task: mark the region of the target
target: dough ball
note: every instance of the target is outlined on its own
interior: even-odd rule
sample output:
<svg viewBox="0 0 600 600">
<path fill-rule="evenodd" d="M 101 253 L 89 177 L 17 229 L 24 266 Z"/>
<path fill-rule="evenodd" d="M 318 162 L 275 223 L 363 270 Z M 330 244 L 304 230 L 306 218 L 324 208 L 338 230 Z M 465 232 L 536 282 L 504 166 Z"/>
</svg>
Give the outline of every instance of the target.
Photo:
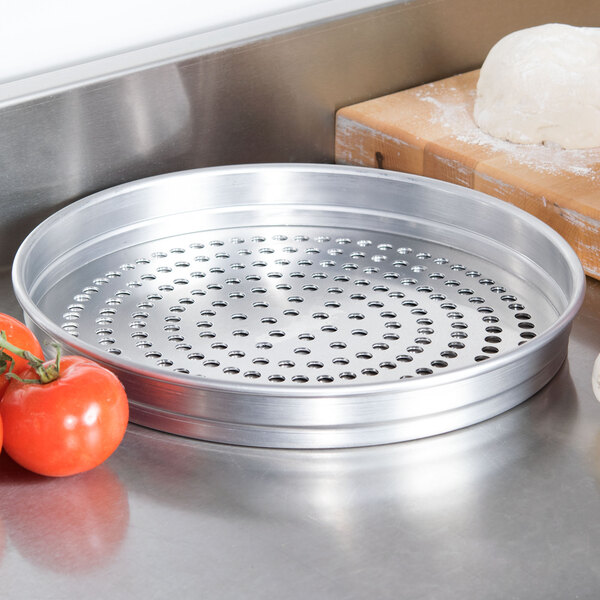
<svg viewBox="0 0 600 600">
<path fill-rule="evenodd" d="M 600 146 L 600 28 L 578 27 L 561 24 L 548 24 L 514 32 L 500 40 L 490 51 L 482 67 L 478 83 L 474 114 L 475 121 L 482 130 L 494 137 L 521 144 L 554 143 L 566 148 L 587 148 Z"/>
<path fill-rule="evenodd" d="M 593 367 L 592 382 L 592 388 L 596 397 L 600 402 L 600 355 L 598 355 L 596 359 Z"/>
</svg>

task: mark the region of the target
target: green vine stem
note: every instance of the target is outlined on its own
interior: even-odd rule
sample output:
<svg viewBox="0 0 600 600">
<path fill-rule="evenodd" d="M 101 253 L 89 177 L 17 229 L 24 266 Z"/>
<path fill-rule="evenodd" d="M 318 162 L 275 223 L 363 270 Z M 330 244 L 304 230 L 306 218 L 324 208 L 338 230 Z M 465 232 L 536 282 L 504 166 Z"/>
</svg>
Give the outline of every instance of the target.
<svg viewBox="0 0 600 600">
<path fill-rule="evenodd" d="M 12 372 L 14 364 L 12 357 L 4 352 L 2 352 L 1 359 L 5 366 L 10 362 L 10 367 L 8 371 L 3 374 L 7 377 L 13 378 L 25 383 L 46 384 L 55 380 L 59 377 L 60 371 L 60 347 L 55 344 L 56 352 L 56 358 L 54 362 L 49 363 L 45 363 L 44 360 L 37 357 L 30 352 L 17 347 L 8 341 L 5 331 L 0 331 L 0 348 L 8 351 L 15 355 L 25 359 L 40 379 L 24 379 Z"/>
</svg>

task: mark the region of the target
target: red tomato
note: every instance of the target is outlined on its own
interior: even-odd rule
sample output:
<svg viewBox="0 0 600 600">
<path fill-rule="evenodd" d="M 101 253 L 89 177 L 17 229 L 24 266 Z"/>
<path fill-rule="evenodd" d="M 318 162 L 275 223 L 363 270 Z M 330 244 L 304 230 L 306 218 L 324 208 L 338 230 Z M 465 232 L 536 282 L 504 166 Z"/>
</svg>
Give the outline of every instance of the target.
<svg viewBox="0 0 600 600">
<path fill-rule="evenodd" d="M 0 452 L 1 452 L 3 440 L 3 429 L 2 420 L 0 416 Z"/>
<path fill-rule="evenodd" d="M 0 314 L 0 331 L 4 331 L 9 342 L 20 349 L 28 351 L 39 358 L 43 358 L 43 351 L 38 341 L 30 330 L 22 323 L 11 316 L 4 314 Z M 3 351 L 14 359 L 13 372 L 20 375 L 28 366 L 28 361 L 16 355 L 7 350 Z M 0 397 L 1 397 L 9 382 L 8 378 L 0 375 Z"/>
<path fill-rule="evenodd" d="M 125 433 L 129 414 L 127 398 L 123 386 L 115 375 L 95 362 L 79 356 L 65 356 L 60 360 L 60 376 L 49 383 L 25 383 L 12 379 L 0 403 L 0 412 L 4 426 L 4 449 L 11 458 L 23 467 L 39 474 L 51 476 L 68 476 L 94 468 L 108 458 L 117 448 Z M 35 371 L 30 368 L 21 374 L 24 379 L 37 379 Z"/>
</svg>

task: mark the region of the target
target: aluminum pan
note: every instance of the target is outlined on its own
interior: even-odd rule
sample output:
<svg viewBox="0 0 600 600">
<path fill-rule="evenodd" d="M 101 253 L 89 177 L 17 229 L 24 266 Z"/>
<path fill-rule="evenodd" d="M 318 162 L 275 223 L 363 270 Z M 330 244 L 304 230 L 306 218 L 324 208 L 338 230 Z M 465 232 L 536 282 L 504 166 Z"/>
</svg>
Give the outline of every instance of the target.
<svg viewBox="0 0 600 600">
<path fill-rule="evenodd" d="M 134 422 L 184 435 L 222 442 L 279 447 L 334 447 L 386 443 L 441 433 L 487 419 L 519 403 L 538 391 L 557 371 L 566 355 L 570 324 L 583 300 L 585 280 L 578 258 L 559 235 L 529 214 L 480 193 L 421 177 L 370 169 L 322 165 L 252 165 L 194 170 L 146 179 L 101 192 L 59 211 L 33 231 L 20 248 L 13 266 L 14 291 L 28 322 L 45 341 L 58 340 L 66 349 L 92 357 L 118 373 L 128 390 Z M 113 356 L 88 339 L 75 338 L 62 328 L 58 309 L 47 310 L 57 298 L 67 303 L 73 295 L 67 284 L 72 271 L 80 272 L 103 258 L 157 239 L 175 239 L 197 231 L 197 214 L 212 232 L 251 225 L 305 227 L 312 225 L 349 230 L 367 229 L 367 233 L 394 237 L 397 228 L 418 243 L 439 243 L 471 258 L 479 256 L 542 312 L 536 337 L 519 346 L 504 349 L 483 362 L 465 364 L 419 378 L 377 381 L 332 381 L 326 386 L 308 383 L 265 383 L 238 378 L 234 382 L 204 374 L 201 378 L 169 371 L 125 354 Z"/>
</svg>

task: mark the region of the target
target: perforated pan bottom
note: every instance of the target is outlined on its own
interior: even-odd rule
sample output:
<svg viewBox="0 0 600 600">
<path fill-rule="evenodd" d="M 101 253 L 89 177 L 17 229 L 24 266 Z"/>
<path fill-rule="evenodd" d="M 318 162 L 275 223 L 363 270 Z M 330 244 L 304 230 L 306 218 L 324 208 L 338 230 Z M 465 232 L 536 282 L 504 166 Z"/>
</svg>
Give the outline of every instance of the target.
<svg viewBox="0 0 600 600">
<path fill-rule="evenodd" d="M 327 228 L 241 228 L 176 237 L 107 255 L 62 280 L 59 287 L 77 292 L 62 305 L 62 329 L 108 352 L 172 371 L 227 381 L 260 378 L 273 383 L 342 383 L 371 380 L 391 381 L 465 366 L 517 347 L 550 325 L 556 314 L 552 306 L 524 290 L 513 293 L 519 282 L 494 266 L 461 252 L 397 235 Z"/>
<path fill-rule="evenodd" d="M 163 430 L 219 441 L 270 446 L 315 447 L 383 443 L 439 433 L 479 421 L 517 404 L 539 389 L 564 361 L 569 324 L 581 301 L 584 279 L 577 259 L 560 237 L 530 216 L 477 193 L 420 178 L 363 169 L 307 166 L 260 166 L 201 170 L 156 178 L 106 191 L 65 209 L 40 226 L 21 247 L 14 268 L 15 289 L 29 321 L 47 338 L 101 361 L 117 372 L 127 386 L 134 420 Z"/>
</svg>

